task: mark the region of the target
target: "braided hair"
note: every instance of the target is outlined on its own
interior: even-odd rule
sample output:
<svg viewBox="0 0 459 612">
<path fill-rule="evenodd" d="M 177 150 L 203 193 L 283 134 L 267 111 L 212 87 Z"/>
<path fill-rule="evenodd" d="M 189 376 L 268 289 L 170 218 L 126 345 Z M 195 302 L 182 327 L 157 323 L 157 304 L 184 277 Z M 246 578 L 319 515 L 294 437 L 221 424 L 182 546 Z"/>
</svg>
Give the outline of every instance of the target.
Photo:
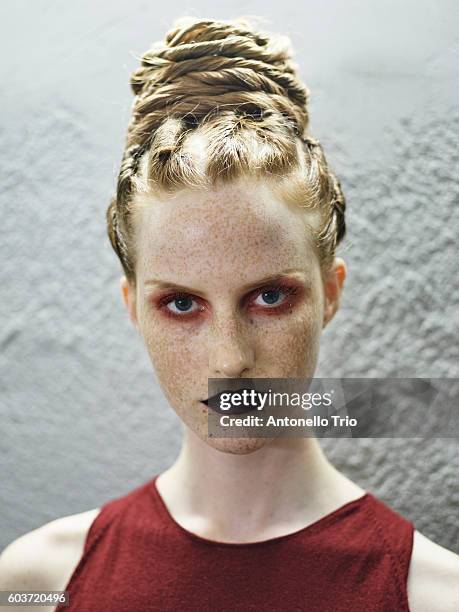
<svg viewBox="0 0 459 612">
<path fill-rule="evenodd" d="M 308 132 L 309 119 L 308 110 L 309 91 L 299 78 L 289 38 L 278 34 L 267 34 L 259 31 L 245 18 L 228 21 L 184 17 L 177 20 L 163 41 L 154 43 L 140 58 L 140 67 L 132 72 L 130 82 L 134 97 L 116 189 L 106 212 L 108 236 L 129 281 L 135 285 L 135 257 L 134 222 L 136 209 L 135 196 L 140 192 L 165 195 L 186 187 L 209 188 L 220 182 L 248 176 L 270 180 L 276 192 L 291 198 L 302 206 L 319 211 L 320 222 L 313 235 L 321 266 L 325 268 L 332 263 L 336 247 L 345 236 L 345 200 L 339 181 L 329 169 L 322 147 Z M 206 141 L 204 164 L 189 150 L 193 135 L 198 135 Z"/>
</svg>

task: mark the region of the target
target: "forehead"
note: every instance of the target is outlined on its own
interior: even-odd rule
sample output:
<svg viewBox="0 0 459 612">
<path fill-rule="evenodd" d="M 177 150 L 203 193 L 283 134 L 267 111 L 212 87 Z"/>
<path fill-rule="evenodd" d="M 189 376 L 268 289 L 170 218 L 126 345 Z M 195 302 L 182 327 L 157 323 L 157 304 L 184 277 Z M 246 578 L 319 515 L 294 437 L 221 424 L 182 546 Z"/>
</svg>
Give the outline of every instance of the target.
<svg viewBox="0 0 459 612">
<path fill-rule="evenodd" d="M 138 281 L 142 281 L 152 277 L 178 282 L 198 283 L 209 287 L 213 284 L 237 285 L 291 268 L 303 269 L 306 273 L 317 265 L 310 232 L 305 226 L 306 212 L 298 208 L 289 207 L 275 196 L 266 181 L 257 181 L 245 179 L 209 190 L 185 189 L 168 198 L 143 195 L 137 197 L 135 219 Z"/>
</svg>

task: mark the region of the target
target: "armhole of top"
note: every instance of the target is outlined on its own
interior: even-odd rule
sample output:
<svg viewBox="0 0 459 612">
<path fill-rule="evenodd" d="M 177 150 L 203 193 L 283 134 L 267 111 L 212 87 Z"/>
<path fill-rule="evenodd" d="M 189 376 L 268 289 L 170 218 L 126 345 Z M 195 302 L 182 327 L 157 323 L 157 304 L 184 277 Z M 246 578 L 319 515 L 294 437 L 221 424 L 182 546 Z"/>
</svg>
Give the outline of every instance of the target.
<svg viewBox="0 0 459 612">
<path fill-rule="evenodd" d="M 91 523 L 86 533 L 83 550 L 83 556 L 87 554 L 92 544 L 92 542 L 98 538 L 98 535 L 102 530 L 105 523 L 105 512 L 106 504 L 103 504 L 100 508 L 98 513 Z"/>
<path fill-rule="evenodd" d="M 410 612 L 408 597 L 408 577 L 413 549 L 415 527 L 413 523 L 404 517 L 392 508 L 377 498 L 373 498 L 373 502 L 379 505 L 385 514 L 388 521 L 386 529 L 381 521 L 380 513 L 371 504 L 369 509 L 373 519 L 373 523 L 377 531 L 377 534 L 384 546 L 385 550 L 390 557 L 396 574 L 398 577 L 400 604 L 403 606 L 400 611 Z"/>
<path fill-rule="evenodd" d="M 414 537 L 415 527 L 413 522 L 407 520 L 408 525 L 406 529 L 407 533 L 406 535 L 405 546 L 403 550 L 405 557 L 403 561 L 402 571 L 402 575 L 404 582 L 405 588 L 407 588 L 408 578 L 411 561 L 412 557 L 414 542 Z"/>
<path fill-rule="evenodd" d="M 402 517 L 405 522 L 405 525 L 403 529 L 403 535 L 400 541 L 400 549 L 396 552 L 400 554 L 400 559 L 399 563 L 401 578 L 402 600 L 408 612 L 411 612 L 408 596 L 408 578 L 412 555 L 413 550 L 415 526 L 412 522 Z"/>
<path fill-rule="evenodd" d="M 82 553 L 67 582 L 63 590 L 69 590 L 82 570 L 90 552 L 94 547 L 110 523 L 112 501 L 108 501 L 100 507 L 99 513 L 96 516 L 92 521 L 86 533 L 83 549 Z"/>
</svg>

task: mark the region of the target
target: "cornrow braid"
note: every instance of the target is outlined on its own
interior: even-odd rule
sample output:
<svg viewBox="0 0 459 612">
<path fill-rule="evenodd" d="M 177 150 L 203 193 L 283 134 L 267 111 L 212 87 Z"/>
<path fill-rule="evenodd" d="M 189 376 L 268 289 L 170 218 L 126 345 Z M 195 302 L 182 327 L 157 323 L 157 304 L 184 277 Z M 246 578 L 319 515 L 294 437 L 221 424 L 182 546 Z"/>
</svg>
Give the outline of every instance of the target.
<svg viewBox="0 0 459 612">
<path fill-rule="evenodd" d="M 333 183 L 333 194 L 334 196 L 333 201 L 334 211 L 336 218 L 336 246 L 344 239 L 346 232 L 345 214 L 346 206 L 346 200 L 342 190 L 340 182 L 334 174 L 330 173 Z"/>
<path fill-rule="evenodd" d="M 331 172 L 328 166 L 323 149 L 319 141 L 308 134 L 302 140 L 310 155 L 310 159 L 308 180 L 315 190 L 325 210 L 325 221 L 320 232 L 315 236 L 318 247 L 322 265 L 326 267 L 332 263 L 337 245 L 344 239 L 346 232 L 345 218 L 346 202 L 340 183 L 335 174 Z"/>
<path fill-rule="evenodd" d="M 129 254 L 130 250 L 126 238 L 129 234 L 127 215 L 129 209 L 118 207 L 116 203 L 128 200 L 132 193 L 134 184 L 133 180 L 137 173 L 139 162 L 148 145 L 148 141 L 145 141 L 144 146 L 136 145 L 126 148 L 122 159 L 121 166 L 118 178 L 116 194 L 111 200 L 106 214 L 108 225 L 108 233 L 111 244 L 121 261 L 124 268 L 129 270 L 130 277 L 134 272 L 133 267 Z"/>
<path fill-rule="evenodd" d="M 106 217 L 108 229 L 108 234 L 112 247 L 121 261 L 123 268 L 125 269 L 127 274 L 131 275 L 133 272 L 129 258 L 127 246 L 125 242 L 123 234 L 120 230 L 118 223 L 116 200 L 114 196 L 111 200 L 106 213 Z"/>
</svg>

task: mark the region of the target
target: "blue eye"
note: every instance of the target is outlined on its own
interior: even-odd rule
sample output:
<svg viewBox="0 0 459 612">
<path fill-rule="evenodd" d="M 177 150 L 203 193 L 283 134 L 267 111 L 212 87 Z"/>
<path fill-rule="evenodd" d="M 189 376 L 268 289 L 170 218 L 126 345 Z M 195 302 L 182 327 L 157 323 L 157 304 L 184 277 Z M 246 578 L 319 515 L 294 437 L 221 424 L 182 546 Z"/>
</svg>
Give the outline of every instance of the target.
<svg viewBox="0 0 459 612">
<path fill-rule="evenodd" d="M 265 302 L 265 304 L 277 304 L 277 302 L 281 293 L 278 289 L 270 289 L 267 291 L 262 291 L 264 292 L 259 294 L 263 299 Z"/>
<path fill-rule="evenodd" d="M 280 287 L 275 287 L 272 289 L 266 289 L 259 293 L 257 300 L 253 303 L 257 306 L 278 306 L 284 303 L 286 298 L 292 291 L 288 287 L 284 288 Z M 261 298 L 263 302 L 256 301 Z M 279 299 L 282 295 L 284 299 Z"/>
<path fill-rule="evenodd" d="M 169 310 L 174 313 L 187 313 L 192 312 L 197 309 L 191 310 L 191 307 L 193 303 L 193 299 L 189 296 L 182 296 L 176 298 L 168 303 L 167 306 Z M 175 309 L 169 306 L 175 306 Z"/>
</svg>

